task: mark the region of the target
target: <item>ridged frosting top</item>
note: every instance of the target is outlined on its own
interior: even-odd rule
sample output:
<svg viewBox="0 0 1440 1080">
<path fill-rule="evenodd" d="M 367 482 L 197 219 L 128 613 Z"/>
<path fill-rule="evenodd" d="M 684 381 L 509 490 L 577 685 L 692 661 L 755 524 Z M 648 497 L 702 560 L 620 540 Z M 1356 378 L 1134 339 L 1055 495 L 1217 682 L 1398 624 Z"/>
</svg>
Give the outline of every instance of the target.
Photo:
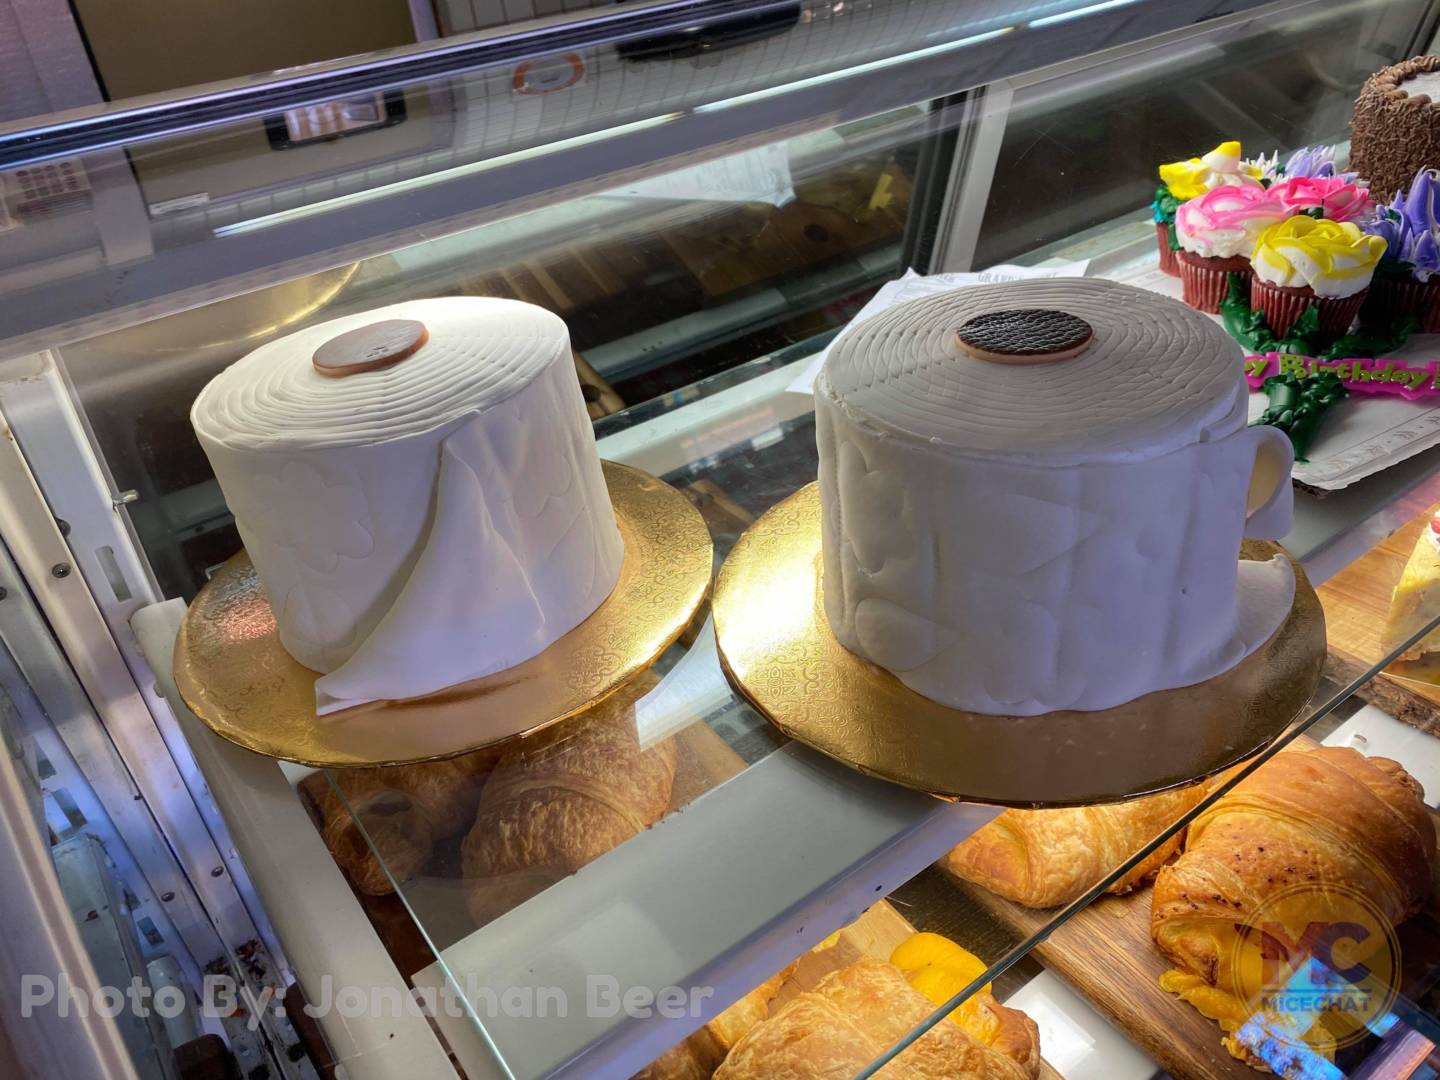
<svg viewBox="0 0 1440 1080">
<path fill-rule="evenodd" d="M 569 355 L 568 332 L 561 318 L 535 305 L 504 299 L 457 297 L 410 301 L 318 324 L 259 347 L 219 374 L 205 387 L 192 406 L 191 421 L 199 434 L 231 448 L 264 452 L 377 444 L 431 432 L 465 416 L 486 411 L 517 393 L 559 357 Z M 425 324 L 429 337 L 416 353 L 390 367 L 338 377 L 321 375 L 311 361 L 317 347 L 342 333 L 386 319 L 413 319 Z"/>
<path fill-rule="evenodd" d="M 1227 258 L 1251 254 L 1255 240 L 1264 229 L 1295 212 L 1286 209 L 1265 189 L 1258 186 L 1227 185 L 1215 188 L 1182 204 L 1176 213 L 1176 235 L 1181 248 L 1204 257 Z"/>
<path fill-rule="evenodd" d="M 900 304 L 846 331 L 831 348 L 815 392 L 879 434 L 971 456 L 1051 465 L 1144 459 L 1239 430 L 1246 418 L 1241 349 L 1216 322 L 1180 302 L 1141 289 L 1097 279 L 1051 278 L 965 288 Z M 955 331 L 978 314 L 1029 307 L 1064 311 L 1088 322 L 1095 333 L 1089 348 L 1072 359 L 1033 365 L 994 364 L 961 353 Z"/>
<path fill-rule="evenodd" d="M 1276 183 L 1268 189 L 1268 193 L 1289 215 L 1317 211 L 1326 219 L 1340 222 L 1361 220 L 1372 216 L 1374 207 L 1367 189 L 1353 182 L 1337 177 L 1317 177 L 1295 176 Z"/>
<path fill-rule="evenodd" d="M 1264 282 L 1283 287 L 1310 287 L 1318 297 L 1349 297 L 1369 286 L 1377 264 L 1386 251 L 1387 243 L 1382 237 L 1363 233 L 1354 222 L 1336 222 L 1300 215 L 1268 228 L 1258 237 L 1251 261 L 1254 274 Z"/>
</svg>

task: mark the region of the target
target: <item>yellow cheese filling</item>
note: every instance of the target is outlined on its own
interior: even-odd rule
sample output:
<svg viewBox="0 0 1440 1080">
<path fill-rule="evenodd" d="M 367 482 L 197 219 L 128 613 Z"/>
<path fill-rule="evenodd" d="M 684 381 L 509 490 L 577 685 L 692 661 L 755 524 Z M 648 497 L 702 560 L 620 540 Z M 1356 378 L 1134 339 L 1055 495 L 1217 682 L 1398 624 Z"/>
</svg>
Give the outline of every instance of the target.
<svg viewBox="0 0 1440 1080">
<path fill-rule="evenodd" d="M 890 961 L 904 973 L 912 986 L 937 1006 L 944 1004 L 988 969 L 984 962 L 957 944 L 938 934 L 921 932 L 911 935 L 892 952 Z M 989 1041 L 997 1024 L 995 1018 L 983 1007 L 979 998 L 991 992 L 991 983 L 986 983 L 950 1013 L 950 1019 L 980 1041 Z"/>
<path fill-rule="evenodd" d="M 1259 999 L 1264 980 L 1265 963 L 1257 934 L 1241 935 L 1237 929 L 1216 927 L 1210 931 L 1217 947 L 1217 955 L 1226 959 L 1216 986 L 1212 986 L 1199 976 L 1179 969 L 1171 969 L 1160 976 L 1159 983 L 1162 990 L 1176 995 L 1210 1020 L 1217 1022 L 1223 1034 L 1222 1045 L 1233 1058 L 1252 1064 L 1259 1060 L 1234 1035 L 1242 1026 L 1253 1019 L 1268 1032 L 1291 1039 L 1298 1017 L 1251 1005 L 1250 1001 Z M 1327 1025 L 1327 1014 L 1320 1013 L 1299 1037 L 1309 1049 L 1328 1060 L 1333 1060 L 1336 1042 L 1335 1034 Z"/>
</svg>

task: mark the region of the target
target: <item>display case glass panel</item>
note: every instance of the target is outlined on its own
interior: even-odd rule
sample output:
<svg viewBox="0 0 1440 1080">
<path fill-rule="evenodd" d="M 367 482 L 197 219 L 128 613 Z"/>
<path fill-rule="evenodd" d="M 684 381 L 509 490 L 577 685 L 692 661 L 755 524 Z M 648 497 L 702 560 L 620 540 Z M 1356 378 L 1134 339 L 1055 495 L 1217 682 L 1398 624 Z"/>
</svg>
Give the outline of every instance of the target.
<svg viewBox="0 0 1440 1080">
<path fill-rule="evenodd" d="M 1340 3 L 1311 4 L 1276 15 L 1258 15 L 1212 35 L 1174 34 L 1141 50 L 1125 49 L 1020 77 L 996 127 L 1002 131 L 988 197 L 967 225 L 977 230 L 973 259 L 976 268 L 1011 261 L 1118 219 L 1135 220 L 1131 213 L 1154 196 L 1156 163 L 1194 156 L 1224 140 L 1239 139 L 1247 154 L 1286 155 L 1297 147 L 1346 141 L 1356 90 L 1371 72 L 1421 49 L 1428 4 L 1346 0 Z"/>
<path fill-rule="evenodd" d="M 1353 92 L 1365 73 L 1408 52 L 1433 24 L 1432 4 L 1279 3 L 1192 25 L 1156 23 L 1166 34 L 1035 70 L 1061 28 L 1122 5 L 1057 4 L 955 23 L 952 4 L 801 4 L 794 27 L 761 26 L 743 40 L 567 51 L 273 112 L 50 162 L 5 204 L 17 243 L 0 250 L 9 351 L 50 357 L 159 596 L 191 599 L 241 542 L 188 419 L 205 382 L 253 348 L 314 323 L 407 299 L 503 295 L 540 305 L 565 319 L 601 455 L 650 471 L 683 492 L 706 520 L 719 565 L 758 516 L 815 479 L 818 453 L 805 369 L 881 285 L 907 272 L 1080 260 L 1087 274 L 1136 282 L 1152 271 L 1154 165 L 1234 136 L 1263 153 L 1342 138 Z M 461 1064 L 532 1076 L 622 1061 L 636 1070 L 795 960 L 800 965 L 774 1011 L 846 962 L 889 958 L 914 930 L 945 934 L 979 959 L 923 983 L 929 1014 L 875 1039 L 863 1076 L 957 1017 L 972 1035 L 982 985 L 1008 1003 L 1040 969 L 1061 973 L 1179 1080 L 1231 1068 L 1218 1025 L 1161 988 L 1150 938 L 1151 864 L 1244 778 L 1236 774 L 1137 823 L 1064 888 L 1018 903 L 980 885 L 952 850 L 1000 808 L 950 804 L 848 771 L 781 735 L 730 685 L 704 612 L 648 673 L 595 713 L 510 746 L 425 765 L 311 772 L 296 792 L 403 978 L 459 992 L 460 1012 L 436 1019 Z M 1357 694 L 1415 720 L 1414 686 L 1377 678 L 1440 621 L 1384 633 L 1384 614 L 1440 489 L 1433 452 L 1323 499 L 1305 490 L 1291 551 L 1322 585 L 1331 648 L 1326 678 L 1294 723 L 1247 771 L 1315 739 L 1375 751 Z M 1433 1038 L 1434 904 L 1404 925 L 1395 996 L 1328 1066 L 1318 1039 L 1281 1048 L 1317 1075 L 1379 1067 L 1414 1032 Z M 623 960 L 628 978 L 676 978 L 709 1000 L 684 1016 L 580 1014 L 564 1030 L 506 1012 L 504 990 L 554 978 L 572 989 Z M 887 93 L 807 112 L 810 91 L 879 73 Z M 798 44 L 805 30 L 828 49 L 763 68 L 733 63 Z M 961 78 L 942 69 L 983 51 L 992 79 Z M 1394 752 L 1424 780 L 1428 743 Z M 993 50 L 1001 42 L 1036 45 L 1032 60 Z M 795 120 L 746 127 L 754 108 Z M 1370 542 L 1412 518 L 1382 550 Z"/>
</svg>

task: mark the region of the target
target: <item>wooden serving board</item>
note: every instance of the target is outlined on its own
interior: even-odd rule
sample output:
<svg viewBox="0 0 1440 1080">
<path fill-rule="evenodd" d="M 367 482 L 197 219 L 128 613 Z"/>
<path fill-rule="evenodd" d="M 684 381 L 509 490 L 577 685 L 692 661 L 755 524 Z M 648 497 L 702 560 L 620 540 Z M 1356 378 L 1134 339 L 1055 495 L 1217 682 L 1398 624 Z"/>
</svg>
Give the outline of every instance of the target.
<svg viewBox="0 0 1440 1080">
<path fill-rule="evenodd" d="M 1177 1080 L 1255 1080 L 1263 1074 L 1232 1058 L 1221 1044 L 1220 1026 L 1159 986 L 1159 977 L 1172 966 L 1153 944 L 1150 933 L 1151 885 L 1147 883 L 1125 896 L 1103 896 L 1063 924 L 1032 950 L 1036 959 L 1065 980 Z M 949 874 L 942 862 L 939 867 L 976 903 L 1017 934 L 1029 938 L 1053 922 L 1055 911 L 1030 909 L 1004 899 L 975 884 Z M 1440 926 L 1433 911 L 1413 918 L 1399 928 L 1401 956 L 1408 961 L 1402 974 L 1408 992 L 1415 992 L 1415 982 L 1430 978 L 1420 971 L 1440 947 Z M 1319 744 L 1301 735 L 1294 746 L 1310 749 Z M 1440 865 L 1434 867 L 1440 889 Z M 1432 816 L 1440 832 L 1440 816 Z"/>
<path fill-rule="evenodd" d="M 1146 886 L 1125 896 L 1107 896 L 1095 902 L 1055 930 L 1049 938 L 1035 947 L 1032 954 L 1048 969 L 1060 976 L 1177 1080 L 1255 1080 L 1260 1074 L 1234 1059 L 1224 1050 L 1218 1025 L 1161 988 L 1158 979 L 1170 966 L 1150 941 L 1150 888 Z M 954 879 L 973 900 L 1019 935 L 1031 936 L 1050 924 L 1055 912 L 1028 909 L 1005 900 L 976 885 Z"/>
<path fill-rule="evenodd" d="M 1388 652 L 1382 639 L 1392 594 L 1418 538 L 1437 506 L 1425 510 L 1317 589 L 1326 617 L 1328 652 L 1325 674 L 1343 686 L 1371 669 Z M 1429 733 L 1440 735 L 1440 686 L 1410 678 L 1393 678 L 1383 675 L 1371 681 L 1360 694 L 1390 714 Z M 1415 665 L 1397 664 L 1394 674 L 1426 675 Z M 1440 681 L 1440 669 L 1435 669 L 1429 676 Z"/>
</svg>

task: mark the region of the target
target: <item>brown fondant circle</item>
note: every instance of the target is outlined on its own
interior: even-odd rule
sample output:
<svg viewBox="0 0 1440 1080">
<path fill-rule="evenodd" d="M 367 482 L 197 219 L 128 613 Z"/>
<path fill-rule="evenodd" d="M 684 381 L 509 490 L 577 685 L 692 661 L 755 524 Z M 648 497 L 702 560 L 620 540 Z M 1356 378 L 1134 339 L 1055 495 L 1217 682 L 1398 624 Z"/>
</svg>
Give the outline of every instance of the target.
<svg viewBox="0 0 1440 1080">
<path fill-rule="evenodd" d="M 411 356 L 423 346 L 428 338 L 428 330 L 422 322 L 408 319 L 391 319 L 378 321 L 332 337 L 317 348 L 312 357 L 312 364 L 319 373 L 332 377 L 346 376 L 387 367 Z"/>
<path fill-rule="evenodd" d="M 1093 328 L 1083 319 L 1060 310 L 1037 308 L 989 312 L 970 319 L 956 332 L 957 346 L 971 357 L 989 362 L 1011 364 L 1048 363 L 1072 358 L 1087 348 L 1093 338 Z"/>
</svg>

